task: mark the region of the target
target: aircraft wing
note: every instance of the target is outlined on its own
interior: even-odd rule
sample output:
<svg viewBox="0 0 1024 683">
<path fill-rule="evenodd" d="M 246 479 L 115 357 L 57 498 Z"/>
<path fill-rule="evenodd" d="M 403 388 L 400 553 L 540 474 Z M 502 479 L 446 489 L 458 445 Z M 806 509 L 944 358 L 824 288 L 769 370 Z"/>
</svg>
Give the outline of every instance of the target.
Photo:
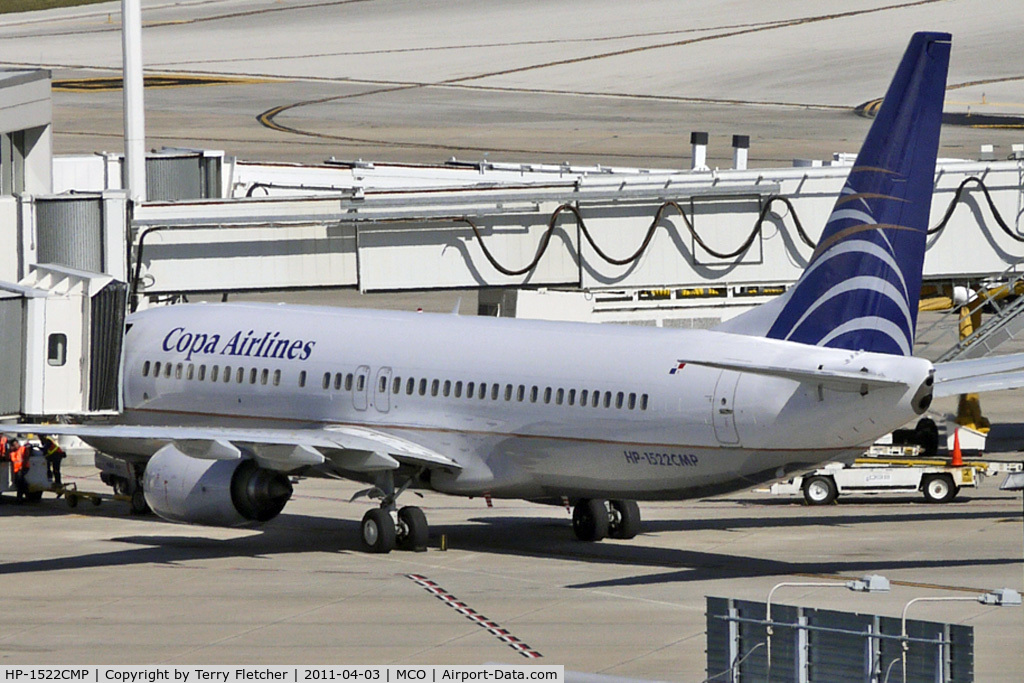
<svg viewBox="0 0 1024 683">
<path fill-rule="evenodd" d="M 176 426 L 128 425 L 68 425 L 12 424 L 0 426 L 0 433 L 23 434 L 73 435 L 86 439 L 93 438 L 154 441 L 172 443 L 182 452 L 194 458 L 218 460 L 242 458 L 242 448 L 254 455 L 263 467 L 285 471 L 329 461 L 339 468 L 359 472 L 394 469 L 402 463 L 429 468 L 462 469 L 456 461 L 412 441 L 365 427 L 345 426 L 330 426 L 306 429 L 264 429 Z"/>
<path fill-rule="evenodd" d="M 1010 389 L 1024 387 L 1024 353 L 1007 355 L 935 364 L 935 384 L 934 395 L 938 397 L 967 393 Z"/>
</svg>

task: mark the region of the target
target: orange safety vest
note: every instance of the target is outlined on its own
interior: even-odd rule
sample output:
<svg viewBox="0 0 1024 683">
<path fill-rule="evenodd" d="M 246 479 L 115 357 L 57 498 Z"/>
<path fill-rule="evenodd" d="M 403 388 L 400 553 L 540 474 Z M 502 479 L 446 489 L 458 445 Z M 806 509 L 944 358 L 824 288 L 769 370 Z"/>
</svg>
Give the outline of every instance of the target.
<svg viewBox="0 0 1024 683">
<path fill-rule="evenodd" d="M 23 469 L 27 469 L 26 464 L 26 459 L 27 448 L 24 444 L 21 445 L 11 453 L 11 459 L 13 472 L 16 474 L 20 473 Z"/>
<path fill-rule="evenodd" d="M 0 460 L 6 459 L 8 446 L 8 438 L 5 434 L 0 437 Z"/>
</svg>

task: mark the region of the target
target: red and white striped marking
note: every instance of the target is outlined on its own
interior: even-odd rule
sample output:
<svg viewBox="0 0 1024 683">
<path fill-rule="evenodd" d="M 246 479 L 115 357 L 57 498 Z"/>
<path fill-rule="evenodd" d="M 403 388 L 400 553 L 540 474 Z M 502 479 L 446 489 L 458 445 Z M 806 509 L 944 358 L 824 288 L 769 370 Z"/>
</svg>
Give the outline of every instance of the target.
<svg viewBox="0 0 1024 683">
<path fill-rule="evenodd" d="M 407 577 L 441 600 L 468 619 L 474 622 L 527 658 L 539 658 L 543 656 L 534 650 L 494 622 L 488 619 L 457 599 L 430 579 L 420 575 L 408 574 Z"/>
</svg>

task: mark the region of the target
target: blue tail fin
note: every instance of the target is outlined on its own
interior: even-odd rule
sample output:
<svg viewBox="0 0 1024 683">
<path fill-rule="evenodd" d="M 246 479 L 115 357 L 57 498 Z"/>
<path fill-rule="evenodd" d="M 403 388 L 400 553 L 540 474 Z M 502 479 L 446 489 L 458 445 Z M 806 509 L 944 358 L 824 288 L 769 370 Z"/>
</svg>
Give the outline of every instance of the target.
<svg viewBox="0 0 1024 683">
<path fill-rule="evenodd" d="M 798 282 L 783 297 L 781 309 L 767 333 L 767 337 L 823 346 L 904 355 L 912 353 L 950 47 L 951 35 L 942 33 L 918 33 L 913 36 L 808 265 Z"/>
</svg>

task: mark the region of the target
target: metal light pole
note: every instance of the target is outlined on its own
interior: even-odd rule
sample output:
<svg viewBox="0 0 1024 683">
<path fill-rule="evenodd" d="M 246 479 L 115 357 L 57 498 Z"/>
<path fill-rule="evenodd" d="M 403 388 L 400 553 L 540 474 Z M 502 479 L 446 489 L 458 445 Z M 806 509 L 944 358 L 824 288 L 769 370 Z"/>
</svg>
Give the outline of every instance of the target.
<svg viewBox="0 0 1024 683">
<path fill-rule="evenodd" d="M 901 624 L 902 665 L 903 683 L 907 681 L 907 652 L 909 648 L 906 629 L 907 613 L 911 605 L 920 602 L 975 601 L 985 604 L 997 606 L 1021 606 L 1021 596 L 1017 591 L 1005 588 L 991 591 L 984 594 L 968 597 L 921 597 L 913 599 L 906 603 L 902 611 Z"/>
<path fill-rule="evenodd" d="M 769 592 L 766 602 L 766 679 L 770 679 L 771 663 L 771 638 L 773 634 L 773 629 L 771 615 L 771 603 L 772 597 L 776 590 L 783 587 L 833 587 L 844 588 L 857 592 L 889 592 L 891 583 L 882 575 L 867 575 L 861 579 L 842 582 L 783 582 L 775 585 Z"/>
<path fill-rule="evenodd" d="M 141 17 L 140 0 L 122 0 L 123 89 L 125 144 L 125 187 L 131 200 L 135 202 L 145 201 L 147 197 L 145 159 L 145 131 L 143 87 L 143 67 L 141 43 Z"/>
</svg>

